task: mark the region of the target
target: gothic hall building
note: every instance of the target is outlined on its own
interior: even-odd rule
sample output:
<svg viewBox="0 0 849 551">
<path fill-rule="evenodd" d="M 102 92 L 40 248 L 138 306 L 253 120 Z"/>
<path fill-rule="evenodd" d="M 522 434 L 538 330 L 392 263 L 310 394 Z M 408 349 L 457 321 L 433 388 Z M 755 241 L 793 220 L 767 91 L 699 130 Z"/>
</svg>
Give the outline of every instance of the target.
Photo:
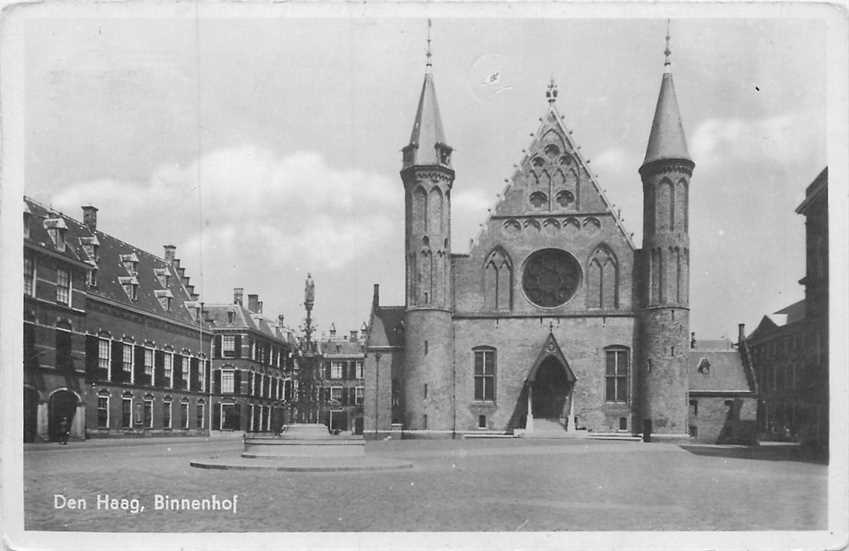
<svg viewBox="0 0 849 551">
<path fill-rule="evenodd" d="M 365 435 L 373 437 L 401 428 L 405 435 L 448 435 L 478 431 L 519 432 L 575 431 L 649 433 L 654 437 L 687 438 L 690 340 L 689 313 L 689 190 L 695 165 L 688 152 L 667 57 L 644 161 L 639 169 L 644 201 L 643 244 L 638 249 L 587 165 L 558 111 L 556 84 L 549 84 L 542 122 L 479 235 L 466 255 L 451 252 L 451 198 L 455 180 L 451 148 L 440 118 L 434 76 L 428 63 L 409 142 L 403 149 L 401 179 L 405 192 L 405 240 L 406 298 L 404 306 L 382 306 L 376 285 L 366 346 Z"/>
</svg>

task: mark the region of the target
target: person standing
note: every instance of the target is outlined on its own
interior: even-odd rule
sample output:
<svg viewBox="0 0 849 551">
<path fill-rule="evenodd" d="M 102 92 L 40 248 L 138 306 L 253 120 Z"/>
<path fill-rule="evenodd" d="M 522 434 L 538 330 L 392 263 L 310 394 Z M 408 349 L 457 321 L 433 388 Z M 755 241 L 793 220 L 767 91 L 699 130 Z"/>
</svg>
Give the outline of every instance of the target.
<svg viewBox="0 0 849 551">
<path fill-rule="evenodd" d="M 60 419 L 59 426 L 59 443 L 62 445 L 67 445 L 68 440 L 69 436 L 69 426 L 68 419 L 65 415 Z"/>
</svg>

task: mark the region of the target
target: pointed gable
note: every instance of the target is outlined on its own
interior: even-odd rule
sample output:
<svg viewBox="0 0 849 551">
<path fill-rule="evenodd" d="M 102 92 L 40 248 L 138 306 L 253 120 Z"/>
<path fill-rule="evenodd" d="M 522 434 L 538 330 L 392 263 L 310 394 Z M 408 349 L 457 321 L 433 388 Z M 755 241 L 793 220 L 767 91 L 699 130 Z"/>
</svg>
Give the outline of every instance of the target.
<svg viewBox="0 0 849 551">
<path fill-rule="evenodd" d="M 538 370 L 545 360 L 552 357 L 558 361 L 563 366 L 567 379 L 571 383 L 577 379 L 571 370 L 567 361 L 553 334 L 549 333 L 538 356 L 529 373 L 527 379 L 530 383 L 534 381 Z"/>
<path fill-rule="evenodd" d="M 541 230 L 580 228 L 599 229 L 603 223 L 616 225 L 625 242 L 634 250 L 634 245 L 610 202 L 588 168 L 588 161 L 583 158 L 579 147 L 573 139 L 554 103 L 550 100 L 550 105 L 522 160 L 512 178 L 506 186 L 493 211 L 493 218 L 503 218 L 504 229 L 508 231 L 517 224 L 533 225 Z M 530 220 L 518 221 L 518 217 L 534 217 Z M 598 215 L 604 215 L 604 222 Z"/>
</svg>

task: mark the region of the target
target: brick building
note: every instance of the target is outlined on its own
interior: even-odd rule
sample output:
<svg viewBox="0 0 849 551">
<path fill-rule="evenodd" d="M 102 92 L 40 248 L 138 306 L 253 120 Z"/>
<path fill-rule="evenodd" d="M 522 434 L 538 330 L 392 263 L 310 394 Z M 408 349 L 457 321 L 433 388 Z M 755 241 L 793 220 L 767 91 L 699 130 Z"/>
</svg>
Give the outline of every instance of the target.
<svg viewBox="0 0 849 551">
<path fill-rule="evenodd" d="M 337 336 L 335 325 L 331 325 L 329 336 L 318 341 L 319 358 L 319 367 L 317 381 L 319 397 L 319 422 L 324 423 L 331 430 L 350 431 L 356 434 L 363 434 L 364 375 L 364 334 L 356 330 L 352 330 L 349 335 Z"/>
<path fill-rule="evenodd" d="M 292 335 L 285 327 L 282 315 L 273 323 L 262 316 L 262 303 L 257 294 L 249 294 L 245 305 L 243 288 L 235 288 L 233 304 L 211 305 L 205 307 L 214 331 L 213 364 L 213 397 L 212 430 L 239 430 L 249 432 L 278 432 L 283 424 L 290 422 L 291 408 L 294 393 L 293 380 L 294 360 L 293 356 L 294 342 Z"/>
<path fill-rule="evenodd" d="M 91 267 L 78 253 L 69 234 L 68 224 L 62 215 L 25 197 L 23 207 L 24 300 L 23 355 L 24 360 L 23 417 L 25 442 L 55 440 L 62 417 L 67 418 L 72 438 L 85 438 L 85 412 L 87 397 L 85 381 L 86 309 L 86 283 Z"/>
<path fill-rule="evenodd" d="M 759 408 L 759 428 L 763 438 L 783 439 L 802 441 L 815 447 L 826 448 L 828 444 L 828 338 L 828 171 L 826 167 L 806 189 L 805 199 L 795 211 L 805 217 L 806 251 L 806 273 L 799 283 L 805 287 L 805 298 L 762 318 L 758 326 L 747 338 L 761 392 Z"/>
<path fill-rule="evenodd" d="M 158 257 L 97 229 L 97 208 L 84 205 L 82 223 L 25 197 L 25 318 L 25 434 L 29 438 L 50 439 L 57 417 L 74 409 L 72 436 L 79 437 L 207 434 L 209 362 L 207 353 L 212 338 L 199 319 L 200 301 L 171 245 L 165 245 L 164 257 Z M 37 417 L 35 436 L 31 428 L 33 410 Z M 56 361 L 49 361 L 52 342 Z"/>
<path fill-rule="evenodd" d="M 688 438 L 690 424 L 688 406 L 690 347 L 689 310 L 689 189 L 695 164 L 689 154 L 675 94 L 668 52 L 643 165 L 639 167 L 644 201 L 643 247 L 636 248 L 618 213 L 597 182 L 557 107 L 557 88 L 553 81 L 546 92 L 547 103 L 538 129 L 467 254 L 451 252 L 451 199 L 455 178 L 450 147 L 438 108 L 434 77 L 428 60 L 409 143 L 402 150 L 401 180 L 405 193 L 405 305 L 381 306 L 376 288 L 366 346 L 365 434 L 375 436 L 392 429 L 393 421 L 401 423 L 406 433 L 452 434 L 482 430 L 529 432 L 575 430 L 642 432 L 670 438 Z"/>
</svg>

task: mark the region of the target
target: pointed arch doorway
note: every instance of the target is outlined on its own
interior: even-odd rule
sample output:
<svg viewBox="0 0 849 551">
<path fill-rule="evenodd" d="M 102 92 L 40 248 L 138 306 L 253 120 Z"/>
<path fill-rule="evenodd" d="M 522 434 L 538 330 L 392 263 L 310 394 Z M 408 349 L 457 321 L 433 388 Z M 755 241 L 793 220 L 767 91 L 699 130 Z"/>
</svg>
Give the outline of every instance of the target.
<svg viewBox="0 0 849 551">
<path fill-rule="evenodd" d="M 566 430 L 574 430 L 568 420 L 572 418 L 573 402 L 572 397 L 576 379 L 552 333 L 550 333 L 537 359 L 533 365 L 526 380 L 527 406 L 525 431 L 531 432 L 535 431 L 534 420 L 545 420 L 547 425 L 558 424 Z"/>
</svg>

